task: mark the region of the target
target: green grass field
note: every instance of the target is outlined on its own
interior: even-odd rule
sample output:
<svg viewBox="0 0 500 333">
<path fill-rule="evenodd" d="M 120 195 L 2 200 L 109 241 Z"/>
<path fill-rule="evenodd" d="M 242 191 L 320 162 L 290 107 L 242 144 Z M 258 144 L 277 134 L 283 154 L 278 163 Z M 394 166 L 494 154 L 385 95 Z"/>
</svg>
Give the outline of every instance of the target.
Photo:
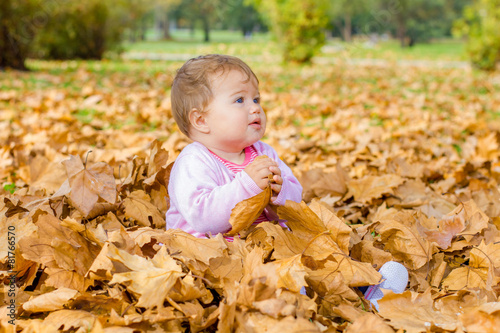
<svg viewBox="0 0 500 333">
<path fill-rule="evenodd" d="M 148 40 L 134 43 L 126 42 L 123 46 L 126 52 L 142 52 L 159 53 L 182 54 L 197 54 L 220 53 L 239 55 L 257 55 L 270 54 L 279 52 L 278 47 L 272 40 L 270 34 L 266 33 L 254 33 L 251 39 L 245 39 L 239 31 L 212 30 L 210 34 L 211 41 L 207 43 L 203 41 L 203 32 L 200 30 L 195 30 L 193 35 L 189 30 L 178 30 L 172 33 L 173 41 L 153 40 Z"/>
<path fill-rule="evenodd" d="M 172 32 L 173 40 L 169 41 L 160 40 L 153 34 L 147 34 L 150 40 L 133 43 L 127 42 L 123 45 L 126 52 L 185 54 L 193 55 L 197 54 L 220 53 L 230 54 L 238 56 L 277 55 L 281 54 L 278 46 L 269 33 L 256 33 L 249 39 L 245 39 L 239 31 L 229 31 L 213 30 L 210 35 L 211 41 L 207 43 L 203 41 L 203 34 L 201 30 L 195 30 L 193 34 L 188 30 L 177 30 Z M 385 40 L 370 44 L 358 37 L 353 43 L 346 43 L 337 39 L 329 39 L 319 56 L 326 57 L 337 57 L 363 59 L 408 60 L 462 61 L 466 60 L 464 42 L 460 40 L 452 39 L 439 40 L 426 43 L 418 43 L 412 48 L 401 48 L 397 40 Z"/>
</svg>

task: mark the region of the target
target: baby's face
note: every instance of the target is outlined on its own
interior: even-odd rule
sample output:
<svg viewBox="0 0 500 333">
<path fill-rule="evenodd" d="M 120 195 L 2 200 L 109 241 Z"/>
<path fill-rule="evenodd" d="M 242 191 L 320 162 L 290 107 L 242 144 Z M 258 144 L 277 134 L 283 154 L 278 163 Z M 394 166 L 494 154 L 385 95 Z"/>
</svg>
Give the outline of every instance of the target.
<svg viewBox="0 0 500 333">
<path fill-rule="evenodd" d="M 252 77 L 249 81 L 246 74 L 239 70 L 234 69 L 225 72 L 223 75 L 215 74 L 212 83 L 213 98 L 207 108 L 206 120 L 210 129 L 210 139 L 212 143 L 217 145 L 217 148 L 230 152 L 239 152 L 246 147 L 256 142 L 262 138 L 265 132 L 266 126 L 266 116 L 260 104 L 260 96 L 256 79 Z"/>
</svg>

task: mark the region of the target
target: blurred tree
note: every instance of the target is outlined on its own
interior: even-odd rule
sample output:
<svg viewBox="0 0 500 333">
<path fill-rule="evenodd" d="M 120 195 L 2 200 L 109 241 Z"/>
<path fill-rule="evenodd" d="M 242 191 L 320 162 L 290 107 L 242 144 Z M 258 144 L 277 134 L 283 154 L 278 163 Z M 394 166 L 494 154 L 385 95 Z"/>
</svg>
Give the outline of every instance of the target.
<svg viewBox="0 0 500 333">
<path fill-rule="evenodd" d="M 477 67 L 486 70 L 494 70 L 500 61 L 500 0 L 478 0 L 464 9 L 463 18 L 457 21 L 455 27 L 454 31 L 456 35 L 464 36 L 468 36 L 467 46 L 467 50 L 472 63 Z"/>
<path fill-rule="evenodd" d="M 240 29 L 244 37 L 252 33 L 255 28 L 263 26 L 263 23 L 258 12 L 255 9 L 248 0 L 223 0 L 221 5 L 222 11 L 221 16 L 223 20 L 223 24 L 228 28 Z"/>
<path fill-rule="evenodd" d="M 170 40 L 172 39 L 170 31 L 170 24 L 171 20 L 170 19 L 172 15 L 173 10 L 180 4 L 181 4 L 181 0 L 154 0 L 155 4 L 155 11 L 157 15 L 157 18 L 160 23 L 161 29 L 162 27 L 163 36 L 162 36 L 164 40 Z"/>
<path fill-rule="evenodd" d="M 210 42 L 210 31 L 215 24 L 221 22 L 221 15 L 224 11 L 222 9 L 225 3 L 225 0 L 181 0 L 181 2 L 177 8 L 176 13 L 177 18 L 183 18 L 190 22 L 191 29 L 194 31 L 195 22 L 201 22 L 204 35 L 204 42 Z"/>
<path fill-rule="evenodd" d="M 341 30 L 344 41 L 348 42 L 352 42 L 352 33 L 353 29 L 352 22 L 354 16 L 364 13 L 370 10 L 373 3 L 367 0 L 336 0 L 338 1 L 333 1 L 330 7 L 329 14 L 333 22 L 334 21 L 341 22 Z"/>
<path fill-rule="evenodd" d="M 75 58 L 88 59 L 101 59 L 105 51 L 118 46 L 122 36 L 127 20 L 123 15 L 124 11 L 115 0 L 90 0 L 84 3 L 76 0 L 66 0 L 63 4 L 54 8 L 47 23 L 37 36 L 35 48 L 37 57 L 56 59 L 71 59 Z"/>
<path fill-rule="evenodd" d="M 129 22 L 126 26 L 128 33 L 128 38 L 133 42 L 146 39 L 146 31 L 152 24 L 154 20 L 148 20 L 153 17 L 153 13 L 156 5 L 156 0 L 129 0 L 126 2 L 122 2 L 118 10 L 122 22 Z M 112 11 L 116 10 L 114 7 Z"/>
<path fill-rule="evenodd" d="M 399 40 L 402 47 L 412 46 L 417 42 L 425 42 L 438 37 L 450 36 L 453 22 L 460 15 L 461 9 L 467 2 L 467 0 L 401 0 L 395 1 L 379 0 L 379 7 L 384 13 L 383 17 L 389 25 L 391 31 L 393 31 Z"/>
<path fill-rule="evenodd" d="M 325 39 L 325 35 L 324 30 L 328 22 L 327 13 L 330 1 L 326 0 L 252 0 L 255 7 L 261 14 L 282 47 L 284 60 L 289 61 L 302 63 L 310 61 L 317 51 L 324 45 Z"/>
<path fill-rule="evenodd" d="M 46 8 L 42 6 L 40 0 L 0 0 L 0 69 L 5 68 L 10 68 L 22 70 L 26 70 L 25 60 L 28 55 L 33 39 L 38 31 L 44 24 L 47 18 Z"/>
</svg>

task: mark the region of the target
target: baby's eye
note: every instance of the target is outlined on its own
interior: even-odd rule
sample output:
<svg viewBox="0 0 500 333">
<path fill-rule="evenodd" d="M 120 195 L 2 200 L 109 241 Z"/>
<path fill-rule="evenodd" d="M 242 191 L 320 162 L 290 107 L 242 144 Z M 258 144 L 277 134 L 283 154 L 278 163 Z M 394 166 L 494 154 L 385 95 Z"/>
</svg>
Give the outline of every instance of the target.
<svg viewBox="0 0 500 333">
<path fill-rule="evenodd" d="M 259 104 L 260 102 L 260 96 L 259 98 L 255 98 L 253 99 L 254 103 Z"/>
<path fill-rule="evenodd" d="M 237 99 L 236 102 L 237 103 L 243 103 L 243 98 L 241 97 Z"/>
</svg>

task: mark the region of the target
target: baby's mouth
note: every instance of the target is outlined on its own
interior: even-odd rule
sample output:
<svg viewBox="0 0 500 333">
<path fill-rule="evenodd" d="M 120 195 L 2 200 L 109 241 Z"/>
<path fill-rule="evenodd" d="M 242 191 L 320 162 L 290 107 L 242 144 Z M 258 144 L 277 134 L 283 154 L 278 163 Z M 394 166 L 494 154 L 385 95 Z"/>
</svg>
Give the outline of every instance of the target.
<svg viewBox="0 0 500 333">
<path fill-rule="evenodd" d="M 256 119 L 252 121 L 249 125 L 258 125 L 260 126 L 261 125 L 261 121 L 260 119 Z"/>
</svg>

